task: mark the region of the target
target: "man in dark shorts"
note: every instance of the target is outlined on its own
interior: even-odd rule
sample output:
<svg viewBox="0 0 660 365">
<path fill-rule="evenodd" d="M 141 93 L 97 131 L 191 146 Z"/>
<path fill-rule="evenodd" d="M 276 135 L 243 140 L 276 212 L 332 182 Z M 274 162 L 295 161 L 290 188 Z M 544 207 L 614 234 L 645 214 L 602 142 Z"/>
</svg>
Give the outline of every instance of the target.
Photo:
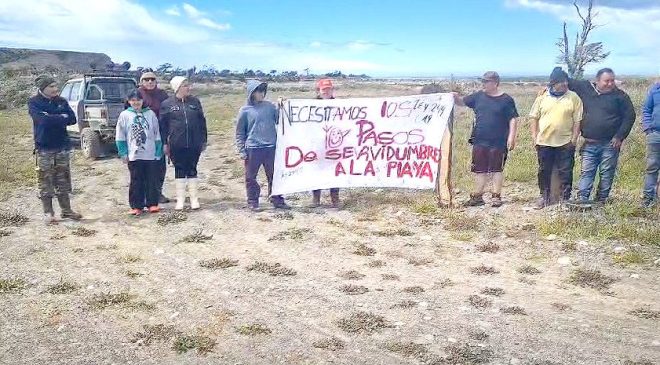
<svg viewBox="0 0 660 365">
<path fill-rule="evenodd" d="M 462 98 L 458 93 L 454 93 L 456 105 L 463 105 L 475 110 L 475 121 L 469 142 L 473 145 L 471 170 L 475 175 L 475 187 L 466 206 L 479 206 L 484 205 L 483 195 L 487 182 L 492 179 L 491 203 L 494 208 L 502 206 L 501 193 L 503 181 L 503 170 L 507 155 L 507 151 L 513 150 L 516 142 L 516 118 L 519 116 L 513 98 L 499 90 L 500 78 L 496 72 L 490 71 L 485 73 L 481 79 L 483 86 L 482 90 Z"/>
</svg>

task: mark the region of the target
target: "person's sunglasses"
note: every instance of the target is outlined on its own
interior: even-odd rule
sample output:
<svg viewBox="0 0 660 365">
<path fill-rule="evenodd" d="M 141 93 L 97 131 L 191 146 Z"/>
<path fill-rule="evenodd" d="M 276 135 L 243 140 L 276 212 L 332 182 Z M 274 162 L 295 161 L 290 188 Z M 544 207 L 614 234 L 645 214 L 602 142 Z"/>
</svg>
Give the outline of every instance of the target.
<svg viewBox="0 0 660 365">
<path fill-rule="evenodd" d="M 154 78 L 144 78 L 141 80 L 148 82 L 156 81 L 156 79 Z"/>
</svg>

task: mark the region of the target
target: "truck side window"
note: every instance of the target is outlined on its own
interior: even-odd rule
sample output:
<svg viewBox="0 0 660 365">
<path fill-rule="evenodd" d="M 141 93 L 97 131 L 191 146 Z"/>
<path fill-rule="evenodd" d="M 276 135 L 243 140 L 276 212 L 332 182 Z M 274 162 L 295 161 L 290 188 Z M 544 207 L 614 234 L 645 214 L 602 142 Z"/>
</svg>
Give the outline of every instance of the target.
<svg viewBox="0 0 660 365">
<path fill-rule="evenodd" d="M 66 100 L 70 100 L 69 97 L 71 90 L 72 83 L 67 83 L 63 88 L 60 93 L 60 96 Z"/>
<path fill-rule="evenodd" d="M 80 88 L 81 82 L 73 82 L 72 85 L 71 94 L 69 100 L 72 101 L 77 101 L 79 100 L 80 92 Z"/>
</svg>

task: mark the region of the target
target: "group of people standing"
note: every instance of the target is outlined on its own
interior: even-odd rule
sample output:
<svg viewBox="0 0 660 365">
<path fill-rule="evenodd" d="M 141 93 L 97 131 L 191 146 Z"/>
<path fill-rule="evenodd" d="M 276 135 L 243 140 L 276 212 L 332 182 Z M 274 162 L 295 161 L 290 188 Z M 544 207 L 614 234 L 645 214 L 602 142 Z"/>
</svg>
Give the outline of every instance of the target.
<svg viewBox="0 0 660 365">
<path fill-rule="evenodd" d="M 206 149 L 207 139 L 206 121 L 200 100 L 190 94 L 190 85 L 186 78 L 179 76 L 174 77 L 170 82 L 174 94 L 170 97 L 156 86 L 156 75 L 148 71 L 141 76 L 141 86 L 127 96 L 127 102 L 130 106 L 119 115 L 115 138 L 120 158 L 127 164 L 130 174 L 129 201 L 131 209 L 129 214 L 140 215 L 145 209 L 152 213 L 160 212 L 159 203 L 165 203 L 170 200 L 161 193 L 166 172 L 166 158 L 171 160 L 175 170 L 176 210 L 183 210 L 187 188 L 190 199 L 190 208 L 195 210 L 200 208 L 198 192 L 197 165 L 202 152 Z"/>
<path fill-rule="evenodd" d="M 594 200 L 604 202 L 608 199 L 614 178 L 621 146 L 631 131 L 636 115 L 632 102 L 626 93 L 616 87 L 614 73 L 609 67 L 598 71 L 595 82 L 573 80 L 560 68 L 555 68 L 550 75 L 548 85 L 537 97 L 529 114 L 532 136 L 538 156 L 538 184 L 540 196 L 536 206 L 540 209 L 552 204 L 551 185 L 553 170 L 557 171 L 560 183 L 560 199 L 571 200 L 576 147 L 580 135 L 584 140 L 581 148 L 582 168 L 575 200 L 581 202 L 590 200 L 596 174 L 600 177 Z M 120 158 L 127 164 L 130 177 L 129 194 L 130 214 L 139 215 L 145 211 L 157 213 L 160 204 L 170 201 L 162 193 L 169 158 L 175 168 L 176 210 L 184 209 L 187 188 L 191 209 L 199 209 L 197 164 L 207 145 L 207 125 L 201 102 L 191 94 L 190 84 L 185 77 L 175 76 L 169 82 L 174 94 L 170 96 L 157 86 L 155 73 L 147 72 L 141 75 L 139 87 L 128 95 L 126 109 L 119 116 L 116 128 L 116 144 Z M 455 102 L 475 110 L 475 121 L 469 141 L 472 145 L 472 171 L 475 176 L 475 188 L 466 205 L 477 206 L 486 204 L 483 198 L 487 183 L 492 180 L 491 203 L 495 208 L 502 205 L 503 172 L 508 152 L 516 147 L 518 112 L 513 98 L 499 89 L 500 77 L 496 72 L 488 71 L 481 78 L 483 89 L 464 97 L 454 92 Z M 33 126 L 39 195 L 47 222 L 54 221 L 53 196 L 58 198 L 62 218 L 81 219 L 82 215 L 72 210 L 69 197 L 71 192 L 70 155 L 71 146 L 65 126 L 76 124 L 76 117 L 66 100 L 58 96 L 58 85 L 52 77 L 41 76 L 36 79 L 37 94 L 30 99 L 28 104 Z M 268 182 L 268 195 L 275 209 L 290 209 L 281 195 L 271 195 L 277 137 L 278 105 L 266 100 L 268 83 L 248 79 L 246 104 L 239 110 L 236 122 L 236 144 L 239 156 L 244 160 L 247 203 L 250 210 L 260 210 L 258 172 L 263 166 Z M 643 106 L 642 130 L 647 134 L 647 165 L 642 204 L 647 208 L 657 202 L 658 175 L 660 168 L 660 81 L 652 87 Z M 317 81 L 317 99 L 334 99 L 334 88 L 330 78 Z M 336 208 L 339 204 L 339 189 L 330 189 L 331 204 Z M 312 191 L 312 207 L 321 205 L 321 190 Z"/>
<path fill-rule="evenodd" d="M 571 79 L 559 66 L 551 72 L 547 86 L 538 94 L 529 114 L 531 136 L 537 152 L 539 197 L 536 206 L 539 210 L 554 203 L 551 186 L 553 171 L 557 172 L 559 183 L 559 200 L 581 203 L 592 202 L 605 203 L 609 196 L 613 183 L 622 144 L 631 132 L 636 116 L 630 96 L 616 86 L 614 71 L 608 67 L 597 71 L 595 82 Z M 454 92 L 455 103 L 474 109 L 475 121 L 470 141 L 472 145 L 472 171 L 475 175 L 475 188 L 465 205 L 472 206 L 484 205 L 484 190 L 489 177 L 492 181 L 491 204 L 495 207 L 501 206 L 502 173 L 508 152 L 514 148 L 516 143 L 516 119 L 518 115 L 513 99 L 499 90 L 500 77 L 496 72 L 490 71 L 482 76 L 483 90 L 464 97 Z M 642 206 L 649 207 L 657 203 L 658 173 L 660 166 L 660 83 L 656 83 L 652 88 L 643 107 L 642 128 L 647 136 L 647 166 L 644 184 Z M 581 170 L 576 196 L 572 197 L 576 148 L 580 135 L 583 140 L 579 153 L 581 157 Z M 591 200 L 596 175 L 600 175 L 595 195 Z"/>
</svg>

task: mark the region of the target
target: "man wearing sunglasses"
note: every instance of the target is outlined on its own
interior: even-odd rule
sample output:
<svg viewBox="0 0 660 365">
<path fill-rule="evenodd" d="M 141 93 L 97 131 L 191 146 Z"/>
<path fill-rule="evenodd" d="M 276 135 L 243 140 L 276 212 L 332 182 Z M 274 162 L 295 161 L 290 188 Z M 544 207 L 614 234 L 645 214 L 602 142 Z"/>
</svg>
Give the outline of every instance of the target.
<svg viewBox="0 0 660 365">
<path fill-rule="evenodd" d="M 143 107 L 147 107 L 153 111 L 160 120 L 159 112 L 161 103 L 168 98 L 168 94 L 157 86 L 156 75 L 151 70 L 142 74 L 140 78 L 140 85 L 138 90 L 143 99 Z M 166 157 L 162 156 L 158 162 L 158 181 L 159 203 L 167 203 L 170 201 L 167 197 L 163 195 L 162 190 L 166 173 Z M 164 126 L 160 123 L 161 134 L 162 134 Z"/>
</svg>

